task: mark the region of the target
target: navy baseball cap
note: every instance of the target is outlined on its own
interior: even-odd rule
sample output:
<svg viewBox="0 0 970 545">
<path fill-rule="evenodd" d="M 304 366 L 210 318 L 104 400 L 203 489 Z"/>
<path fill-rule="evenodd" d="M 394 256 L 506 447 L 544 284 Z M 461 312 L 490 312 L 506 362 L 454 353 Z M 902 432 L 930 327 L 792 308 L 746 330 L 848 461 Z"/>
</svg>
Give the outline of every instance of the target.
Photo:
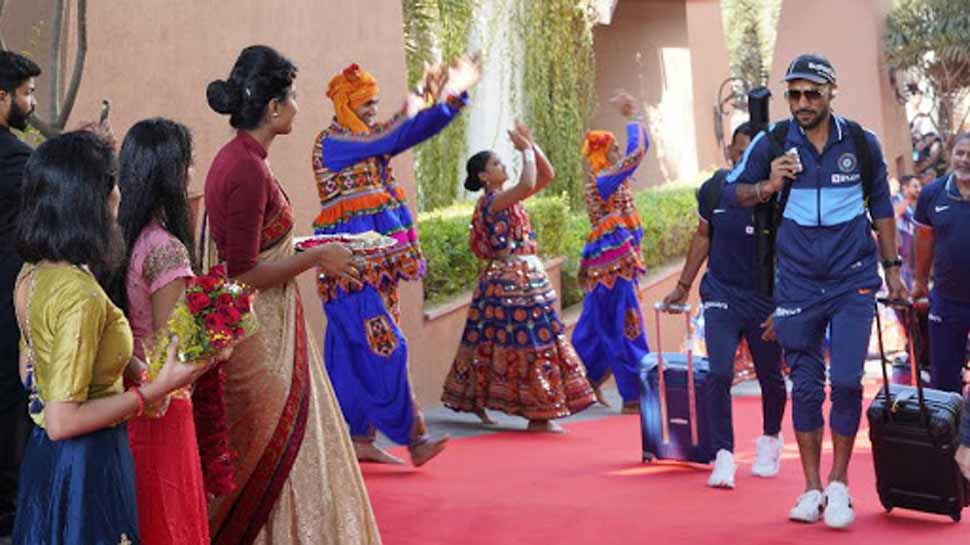
<svg viewBox="0 0 970 545">
<path fill-rule="evenodd" d="M 834 68 L 830 62 L 823 56 L 815 54 L 802 54 L 793 60 L 788 67 L 783 81 L 789 81 L 802 79 L 819 84 L 834 84 L 836 81 L 836 73 Z"/>
</svg>

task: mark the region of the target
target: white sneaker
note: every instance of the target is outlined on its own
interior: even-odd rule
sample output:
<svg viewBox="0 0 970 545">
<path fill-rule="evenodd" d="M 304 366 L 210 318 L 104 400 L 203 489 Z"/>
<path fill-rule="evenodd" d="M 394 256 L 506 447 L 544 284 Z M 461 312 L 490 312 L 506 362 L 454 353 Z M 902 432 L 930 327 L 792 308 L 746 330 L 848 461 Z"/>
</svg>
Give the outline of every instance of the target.
<svg viewBox="0 0 970 545">
<path fill-rule="evenodd" d="M 789 514 L 789 519 L 793 521 L 808 523 L 813 523 L 819 520 L 821 514 L 824 498 L 821 491 L 812 489 L 802 494 L 798 499 L 796 504 L 791 510 Z"/>
<path fill-rule="evenodd" d="M 733 453 L 725 449 L 721 449 L 717 453 L 715 460 L 714 467 L 709 478 L 707 485 L 711 487 L 733 489 L 735 485 L 735 475 L 736 467 L 734 460 Z"/>
<path fill-rule="evenodd" d="M 768 478 L 776 476 L 779 472 L 781 451 L 784 443 L 781 434 L 776 437 L 762 435 L 756 441 L 756 449 L 755 460 L 751 469 L 752 474 L 759 477 Z"/>
<path fill-rule="evenodd" d="M 826 504 L 824 510 L 824 520 L 826 525 L 831 528 L 841 529 L 849 526 L 854 520 L 854 512 L 852 507 L 852 503 L 847 486 L 843 483 L 836 481 L 831 481 L 825 491 Z"/>
</svg>

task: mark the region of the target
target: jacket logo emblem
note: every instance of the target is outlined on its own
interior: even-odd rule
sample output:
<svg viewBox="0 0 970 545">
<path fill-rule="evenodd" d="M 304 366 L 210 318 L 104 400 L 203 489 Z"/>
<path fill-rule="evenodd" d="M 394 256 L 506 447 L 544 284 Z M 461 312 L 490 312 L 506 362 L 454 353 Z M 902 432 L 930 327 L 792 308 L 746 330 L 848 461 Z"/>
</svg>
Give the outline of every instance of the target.
<svg viewBox="0 0 970 545">
<path fill-rule="evenodd" d="M 856 168 L 858 164 L 857 158 L 854 153 L 849 152 L 841 155 L 838 160 L 838 167 L 840 171 L 847 174 L 853 172 Z"/>
</svg>

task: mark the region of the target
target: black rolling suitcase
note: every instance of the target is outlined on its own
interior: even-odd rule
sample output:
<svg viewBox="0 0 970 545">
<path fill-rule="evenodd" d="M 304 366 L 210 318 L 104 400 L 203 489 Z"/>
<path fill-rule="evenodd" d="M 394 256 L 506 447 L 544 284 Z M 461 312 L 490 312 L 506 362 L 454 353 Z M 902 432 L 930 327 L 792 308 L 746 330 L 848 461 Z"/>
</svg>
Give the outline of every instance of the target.
<svg viewBox="0 0 970 545">
<path fill-rule="evenodd" d="M 867 410 L 877 488 L 881 503 L 887 512 L 897 507 L 950 516 L 955 521 L 960 521 L 962 509 L 970 504 L 970 483 L 961 474 L 954 458 L 959 439 L 959 423 L 963 400 L 960 394 L 924 388 L 919 373 L 913 375 L 914 386 L 890 384 L 886 369 L 886 361 L 881 334 L 881 321 L 876 311 L 877 327 L 884 385 Z M 908 347 L 911 359 L 913 356 L 913 335 L 909 334 Z M 909 303 L 892 304 L 898 307 L 913 309 Z M 913 327 L 915 320 L 907 320 L 908 326 Z"/>
</svg>

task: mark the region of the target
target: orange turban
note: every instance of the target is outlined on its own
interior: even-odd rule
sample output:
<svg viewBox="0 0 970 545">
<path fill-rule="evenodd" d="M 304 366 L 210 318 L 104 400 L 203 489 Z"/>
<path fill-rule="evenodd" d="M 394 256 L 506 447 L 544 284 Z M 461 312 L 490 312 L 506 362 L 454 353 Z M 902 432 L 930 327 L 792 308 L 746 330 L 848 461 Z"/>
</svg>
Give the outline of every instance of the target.
<svg viewBox="0 0 970 545">
<path fill-rule="evenodd" d="M 588 132 L 585 139 L 582 150 L 582 154 L 590 166 L 592 173 L 595 174 L 609 166 L 607 155 L 615 140 L 613 132 L 597 130 Z"/>
<path fill-rule="evenodd" d="M 333 102 L 337 120 L 340 124 L 355 133 L 369 134 L 369 127 L 360 120 L 354 112 L 355 109 L 374 99 L 380 92 L 375 78 L 356 64 L 352 64 L 329 80 L 327 95 Z"/>
</svg>

